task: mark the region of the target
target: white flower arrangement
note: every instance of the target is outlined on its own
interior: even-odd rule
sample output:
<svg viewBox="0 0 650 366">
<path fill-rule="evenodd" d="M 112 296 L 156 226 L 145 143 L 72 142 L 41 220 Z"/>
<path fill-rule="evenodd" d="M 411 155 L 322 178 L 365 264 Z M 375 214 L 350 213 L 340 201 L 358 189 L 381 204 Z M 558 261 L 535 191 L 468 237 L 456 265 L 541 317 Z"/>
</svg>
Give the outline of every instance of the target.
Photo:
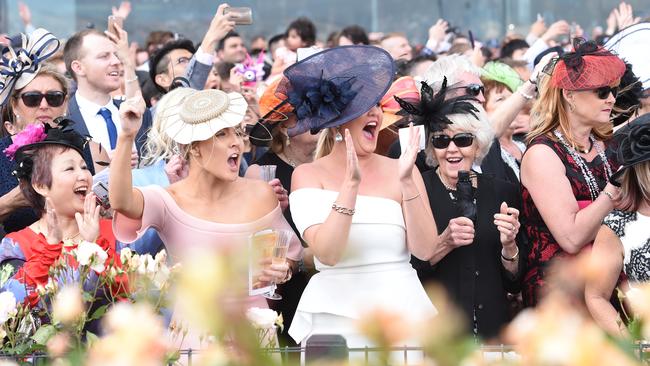
<svg viewBox="0 0 650 366">
<path fill-rule="evenodd" d="M 102 273 L 105 269 L 105 262 L 108 257 L 108 255 L 98 244 L 86 241 L 82 241 L 77 248 L 75 256 L 78 263 L 83 266 L 88 266 L 94 271 L 98 273 Z"/>
</svg>

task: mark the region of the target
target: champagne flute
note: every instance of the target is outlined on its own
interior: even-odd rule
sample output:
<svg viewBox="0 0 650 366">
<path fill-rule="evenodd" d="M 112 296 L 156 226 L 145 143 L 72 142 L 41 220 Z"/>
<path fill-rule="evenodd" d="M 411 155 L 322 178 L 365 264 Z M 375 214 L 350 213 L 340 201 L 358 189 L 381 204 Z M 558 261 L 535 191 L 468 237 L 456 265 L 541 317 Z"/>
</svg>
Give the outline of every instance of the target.
<svg viewBox="0 0 650 366">
<path fill-rule="evenodd" d="M 270 182 L 271 180 L 275 179 L 277 166 L 275 165 L 261 165 L 260 168 L 260 178 L 266 182 Z"/>
<path fill-rule="evenodd" d="M 280 265 L 285 263 L 290 241 L 293 234 L 293 232 L 288 230 L 277 230 L 276 241 L 275 245 L 272 249 L 271 262 L 272 265 Z M 281 300 L 282 296 L 275 293 L 277 287 L 275 281 L 272 281 L 270 285 L 271 285 L 271 289 L 268 293 L 262 294 L 265 298 L 273 300 Z"/>
</svg>

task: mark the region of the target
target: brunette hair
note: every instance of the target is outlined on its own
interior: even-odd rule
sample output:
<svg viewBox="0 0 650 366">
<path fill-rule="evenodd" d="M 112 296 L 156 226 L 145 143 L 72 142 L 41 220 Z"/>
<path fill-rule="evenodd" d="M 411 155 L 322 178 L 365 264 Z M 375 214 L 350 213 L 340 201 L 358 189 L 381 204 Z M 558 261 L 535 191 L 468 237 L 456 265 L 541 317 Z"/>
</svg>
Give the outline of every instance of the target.
<svg viewBox="0 0 650 366">
<path fill-rule="evenodd" d="M 621 190 L 622 210 L 636 212 L 644 201 L 650 202 L 650 161 L 645 161 L 628 168 L 622 175 L 621 180 Z"/>
<path fill-rule="evenodd" d="M 52 161 L 54 157 L 72 148 L 60 145 L 52 144 L 37 146 L 30 153 L 33 164 L 31 175 L 29 179 L 20 179 L 19 184 L 20 189 L 25 198 L 33 209 L 40 215 L 45 214 L 45 198 L 34 189 L 34 186 L 43 186 L 51 189 L 53 180 L 52 169 Z"/>
<path fill-rule="evenodd" d="M 285 33 L 285 37 L 288 37 L 290 30 L 294 29 L 304 43 L 306 47 L 310 47 L 314 45 L 316 41 L 316 28 L 313 22 L 309 19 L 305 17 L 300 17 L 290 23 Z"/>
</svg>

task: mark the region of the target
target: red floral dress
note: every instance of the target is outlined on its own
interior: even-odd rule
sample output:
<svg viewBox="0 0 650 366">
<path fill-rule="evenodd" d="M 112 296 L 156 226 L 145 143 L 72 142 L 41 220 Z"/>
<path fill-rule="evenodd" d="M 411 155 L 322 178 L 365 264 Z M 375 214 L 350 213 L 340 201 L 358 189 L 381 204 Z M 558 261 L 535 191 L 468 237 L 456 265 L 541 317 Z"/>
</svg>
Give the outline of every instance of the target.
<svg viewBox="0 0 650 366">
<path fill-rule="evenodd" d="M 545 271 L 550 263 L 554 258 L 571 256 L 562 249 L 555 239 L 546 225 L 533 200 L 528 190 L 522 185 L 523 212 L 521 218 L 524 229 L 529 239 L 531 249 L 527 258 L 527 272 L 524 278 L 524 284 L 522 293 L 524 304 L 528 306 L 535 306 L 539 300 L 540 291 L 545 285 Z M 527 149 L 536 144 L 543 144 L 550 147 L 557 155 L 564 165 L 574 196 L 581 206 L 586 205 L 591 202 L 589 187 L 579 167 L 560 142 L 555 141 L 546 136 L 540 136 L 533 140 Z M 609 180 L 608 179 L 605 166 L 598 154 L 591 162 L 586 162 L 587 166 L 591 171 L 601 191 Z M 612 171 L 616 171 L 619 165 L 616 160 L 614 151 L 607 141 L 605 153 Z M 582 249 L 591 248 L 592 241 Z"/>
<path fill-rule="evenodd" d="M 64 245 L 63 242 L 55 244 L 49 244 L 43 235 L 36 233 L 28 227 L 19 231 L 8 234 L 0 243 L 0 263 L 17 260 L 24 263 L 15 274 L 3 287 L 7 290 L 12 291 L 18 301 L 24 301 L 33 307 L 38 305 L 40 299 L 36 290 L 38 286 L 45 286 L 48 282 L 50 267 L 61 257 L 64 252 L 68 252 L 76 248 L 76 245 Z M 112 231 L 110 220 L 100 220 L 100 234 L 96 242 L 108 255 L 105 264 L 114 263 L 115 267 L 121 268 L 120 253 L 116 253 L 115 238 Z M 111 290 L 114 295 L 123 294 L 127 288 L 126 276 L 117 276 L 116 283 Z M 72 257 L 67 257 L 69 265 L 73 268 L 77 268 L 77 264 Z"/>
</svg>

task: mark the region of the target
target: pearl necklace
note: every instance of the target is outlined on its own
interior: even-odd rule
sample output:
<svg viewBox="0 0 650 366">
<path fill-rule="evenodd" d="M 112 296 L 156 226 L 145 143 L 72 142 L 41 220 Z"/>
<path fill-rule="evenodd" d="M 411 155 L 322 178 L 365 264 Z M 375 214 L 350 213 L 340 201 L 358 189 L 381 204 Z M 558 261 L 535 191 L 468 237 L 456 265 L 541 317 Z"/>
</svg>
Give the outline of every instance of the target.
<svg viewBox="0 0 650 366">
<path fill-rule="evenodd" d="M 553 131 L 555 135 L 566 150 L 573 159 L 580 169 L 583 176 L 589 188 L 590 194 L 592 201 L 596 200 L 600 193 L 600 189 L 593 174 L 587 165 L 585 159 L 578 154 L 576 150 L 570 146 L 564 138 L 563 134 L 557 128 Z M 596 148 L 597 152 L 604 164 L 607 178 L 611 177 L 612 171 L 606 156 L 600 145 L 594 143 L 595 139 L 594 135 L 590 134 L 589 138 L 591 142 Z"/>
</svg>

